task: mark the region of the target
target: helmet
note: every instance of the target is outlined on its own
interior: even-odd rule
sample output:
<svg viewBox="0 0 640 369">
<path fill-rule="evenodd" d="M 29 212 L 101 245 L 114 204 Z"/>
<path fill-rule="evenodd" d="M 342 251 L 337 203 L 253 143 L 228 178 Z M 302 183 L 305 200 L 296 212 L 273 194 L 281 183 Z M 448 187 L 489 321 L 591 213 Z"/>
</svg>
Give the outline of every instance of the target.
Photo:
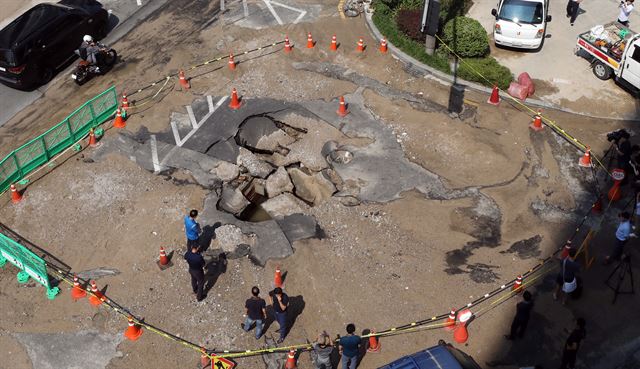
<svg viewBox="0 0 640 369">
<path fill-rule="evenodd" d="M 84 36 L 83 37 L 83 41 L 86 42 L 93 42 L 93 39 L 91 35 L 86 35 Z"/>
</svg>

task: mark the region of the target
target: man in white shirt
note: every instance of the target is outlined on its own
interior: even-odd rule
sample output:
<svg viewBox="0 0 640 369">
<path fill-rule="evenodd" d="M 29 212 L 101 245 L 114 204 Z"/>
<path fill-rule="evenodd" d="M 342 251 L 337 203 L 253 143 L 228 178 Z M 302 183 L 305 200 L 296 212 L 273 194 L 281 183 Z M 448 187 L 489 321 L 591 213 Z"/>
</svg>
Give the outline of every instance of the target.
<svg viewBox="0 0 640 369">
<path fill-rule="evenodd" d="M 634 8 L 633 4 L 634 0 L 625 0 L 627 1 L 622 0 L 620 4 L 620 12 L 618 18 L 618 22 L 626 27 L 630 26 L 629 25 L 629 16 L 631 12 Z"/>
</svg>

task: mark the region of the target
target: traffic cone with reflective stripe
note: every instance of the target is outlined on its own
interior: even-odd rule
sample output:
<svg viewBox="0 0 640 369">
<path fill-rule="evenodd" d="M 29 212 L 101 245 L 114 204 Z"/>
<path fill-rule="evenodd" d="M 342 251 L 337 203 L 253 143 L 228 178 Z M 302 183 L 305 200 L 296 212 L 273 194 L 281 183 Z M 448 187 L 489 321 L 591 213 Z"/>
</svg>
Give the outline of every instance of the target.
<svg viewBox="0 0 640 369">
<path fill-rule="evenodd" d="M 518 275 L 512 287 L 512 291 L 518 293 L 522 292 L 522 276 L 520 275 Z"/>
<path fill-rule="evenodd" d="M 163 247 L 160 247 L 160 251 L 159 262 L 160 265 L 167 265 L 169 262 L 169 260 L 167 256 Z"/>
<path fill-rule="evenodd" d="M 179 82 L 182 87 L 184 90 L 188 90 L 190 89 L 190 85 L 189 81 L 187 81 L 185 74 L 186 73 L 182 70 L 180 70 L 179 73 Z"/>
<path fill-rule="evenodd" d="M 330 48 L 331 51 L 337 51 L 337 39 L 335 33 L 332 37 Z"/>
<path fill-rule="evenodd" d="M 239 109 L 242 103 L 241 102 L 238 96 L 237 91 L 234 87 L 232 90 L 231 97 L 231 101 L 229 105 L 228 104 L 229 108 L 230 108 L 234 110 Z"/>
<path fill-rule="evenodd" d="M 287 53 L 292 51 L 292 45 L 290 44 L 288 36 L 287 35 L 285 36 L 284 51 L 287 52 Z"/>
<path fill-rule="evenodd" d="M 130 316 L 128 319 L 128 326 L 125 332 L 124 333 L 125 338 L 126 338 L 132 341 L 136 341 L 142 334 L 143 332 L 140 325 L 134 323 L 133 319 Z"/>
<path fill-rule="evenodd" d="M 363 52 L 364 50 L 364 43 L 362 38 L 361 37 L 358 41 L 357 45 L 357 49 L 355 49 L 359 52 Z"/>
<path fill-rule="evenodd" d="M 230 53 L 228 64 L 229 71 L 230 70 L 235 70 L 236 66 L 236 62 L 235 64 L 233 53 Z"/>
<path fill-rule="evenodd" d="M 280 287 L 280 289 L 283 285 L 282 276 L 281 270 L 279 266 L 276 266 L 274 277 L 274 286 L 276 287 Z"/>
<path fill-rule="evenodd" d="M 535 116 L 533 121 L 530 125 L 529 127 L 533 130 L 536 131 L 540 131 L 544 129 L 544 126 L 542 125 L 541 112 L 539 109 L 537 113 Z"/>
<path fill-rule="evenodd" d="M 99 145 L 95 136 L 95 135 L 93 127 L 89 132 L 89 146 L 92 147 L 96 147 Z"/>
<path fill-rule="evenodd" d="M 296 353 L 295 349 L 291 349 L 288 354 L 287 356 L 287 360 L 285 365 L 285 369 L 296 369 L 297 367 L 297 365 L 295 357 L 295 353 Z"/>
<path fill-rule="evenodd" d="M 116 116 L 113 123 L 113 127 L 118 128 L 122 128 L 126 127 L 126 124 L 122 116 L 121 111 L 122 110 L 118 109 L 116 111 Z"/>
<path fill-rule="evenodd" d="M 378 337 L 375 336 L 375 332 L 373 329 L 371 332 L 372 335 L 369 338 L 369 346 L 367 350 L 367 352 L 373 353 L 377 353 L 381 351 L 381 344 L 379 341 Z"/>
<path fill-rule="evenodd" d="M 578 164 L 582 167 L 590 167 L 592 166 L 591 159 L 590 148 L 588 145 L 584 154 L 580 159 Z"/>
<path fill-rule="evenodd" d="M 201 352 L 200 365 L 202 368 L 209 366 L 211 363 L 212 365 L 210 357 L 207 354 L 205 348 L 201 348 Z"/>
<path fill-rule="evenodd" d="M 89 301 L 93 306 L 97 306 L 101 305 L 104 301 L 104 297 L 102 293 L 98 290 L 96 283 L 93 279 L 90 282 L 92 294 L 89 297 Z"/>
<path fill-rule="evenodd" d="M 383 53 L 387 53 L 388 49 L 387 46 L 387 42 L 386 38 L 383 38 L 381 41 L 379 49 L 379 51 Z"/>
<path fill-rule="evenodd" d="M 487 102 L 495 106 L 498 106 L 500 102 L 499 91 L 498 87 L 494 85 L 492 92 L 488 101 Z"/>
<path fill-rule="evenodd" d="M 347 109 L 344 97 L 342 96 L 340 96 L 339 103 L 339 109 L 337 110 L 337 114 L 342 117 L 346 116 L 349 112 Z"/>
<path fill-rule="evenodd" d="M 16 204 L 17 203 L 21 201 L 23 197 L 14 184 L 12 184 L 10 185 L 11 197 L 12 203 Z"/>
<path fill-rule="evenodd" d="M 467 325 L 469 321 L 473 315 L 470 310 L 467 309 L 460 312 L 459 317 L 459 322 L 456 326 L 454 330 L 454 340 L 461 344 L 465 344 L 469 337 L 467 329 Z"/>
<path fill-rule="evenodd" d="M 123 92 L 121 101 L 121 105 L 122 109 L 126 111 L 129 107 L 129 102 L 127 97 L 126 92 Z"/>
<path fill-rule="evenodd" d="M 456 311 L 455 309 L 451 309 L 450 313 L 447 319 L 446 318 L 444 329 L 448 331 L 453 331 L 455 327 L 456 319 Z"/>
<path fill-rule="evenodd" d="M 313 48 L 315 45 L 315 43 L 312 37 L 311 33 L 308 33 L 307 42 L 307 48 Z"/>
<path fill-rule="evenodd" d="M 86 292 L 80 285 L 77 275 L 74 274 L 73 279 L 73 287 L 71 291 L 71 296 L 74 301 L 76 301 L 82 298 L 86 297 L 87 293 Z"/>
</svg>

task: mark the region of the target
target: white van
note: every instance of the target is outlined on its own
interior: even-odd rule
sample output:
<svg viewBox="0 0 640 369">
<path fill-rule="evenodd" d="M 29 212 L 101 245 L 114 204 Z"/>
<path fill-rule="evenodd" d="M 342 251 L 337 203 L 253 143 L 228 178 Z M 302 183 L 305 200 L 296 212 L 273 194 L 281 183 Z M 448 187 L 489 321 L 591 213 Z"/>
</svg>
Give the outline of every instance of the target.
<svg viewBox="0 0 640 369">
<path fill-rule="evenodd" d="M 500 0 L 497 9 L 492 9 L 491 13 L 496 19 L 493 32 L 494 40 L 496 45 L 527 49 L 541 49 L 546 32 L 547 22 L 551 22 L 551 17 L 548 13 L 549 7 L 549 0 Z"/>
</svg>

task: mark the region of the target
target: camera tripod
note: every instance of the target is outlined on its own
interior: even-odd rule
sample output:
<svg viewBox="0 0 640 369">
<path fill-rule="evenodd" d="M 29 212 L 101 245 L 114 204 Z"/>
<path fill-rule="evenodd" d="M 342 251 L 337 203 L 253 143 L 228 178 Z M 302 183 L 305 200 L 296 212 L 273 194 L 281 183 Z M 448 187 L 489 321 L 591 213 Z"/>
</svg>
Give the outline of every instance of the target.
<svg viewBox="0 0 640 369">
<path fill-rule="evenodd" d="M 613 299 L 612 304 L 616 304 L 615 303 L 619 294 L 634 294 L 634 285 L 630 255 L 623 254 L 619 263 L 609 275 L 607 279 L 605 280 L 605 284 L 614 291 L 614 295 Z M 627 274 L 629 275 L 630 281 L 630 290 L 620 290 Z M 615 283 L 615 286 L 612 284 Z M 617 275 L 617 279 L 615 278 Z"/>
</svg>

